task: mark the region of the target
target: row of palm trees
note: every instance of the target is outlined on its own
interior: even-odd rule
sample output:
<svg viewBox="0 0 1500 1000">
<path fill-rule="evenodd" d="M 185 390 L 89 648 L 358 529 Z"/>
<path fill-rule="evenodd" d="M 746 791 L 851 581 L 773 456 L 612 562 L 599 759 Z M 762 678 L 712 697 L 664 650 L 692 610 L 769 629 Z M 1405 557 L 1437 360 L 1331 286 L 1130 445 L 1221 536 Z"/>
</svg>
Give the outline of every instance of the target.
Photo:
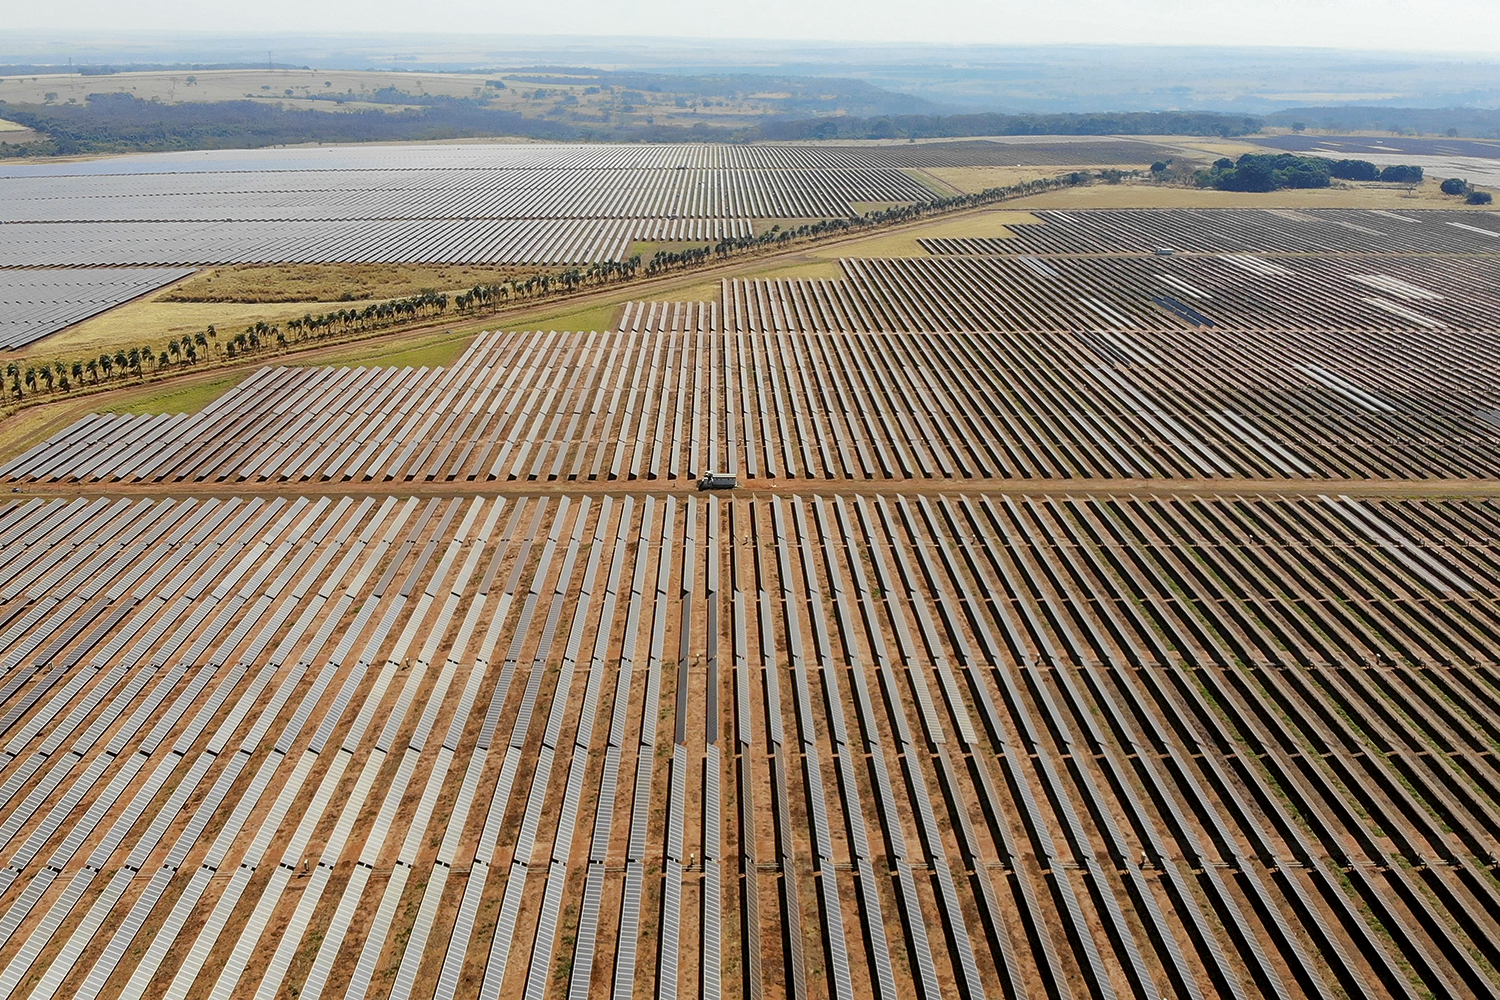
<svg viewBox="0 0 1500 1000">
<path fill-rule="evenodd" d="M 13 361 L 7 365 L 5 376 L 11 396 L 19 400 L 29 393 L 70 392 L 73 388 L 118 378 L 143 377 L 148 365 L 159 370 L 178 364 L 196 364 L 201 356 L 212 350 L 218 352 L 216 328 L 210 325 L 205 331 L 172 339 L 159 351 L 148 345 L 119 349 L 86 359 L 69 362 L 59 361 L 24 364 Z"/>
<path fill-rule="evenodd" d="M 635 254 L 622 261 L 603 261 L 592 263 L 585 268 L 571 267 L 555 274 L 541 273 L 500 283 L 477 285 L 465 292 L 458 293 L 453 300 L 454 307 L 462 313 L 487 308 L 493 312 L 503 304 L 556 292 L 570 292 L 580 288 L 600 285 L 634 278 L 642 268 L 641 254 Z"/>
</svg>

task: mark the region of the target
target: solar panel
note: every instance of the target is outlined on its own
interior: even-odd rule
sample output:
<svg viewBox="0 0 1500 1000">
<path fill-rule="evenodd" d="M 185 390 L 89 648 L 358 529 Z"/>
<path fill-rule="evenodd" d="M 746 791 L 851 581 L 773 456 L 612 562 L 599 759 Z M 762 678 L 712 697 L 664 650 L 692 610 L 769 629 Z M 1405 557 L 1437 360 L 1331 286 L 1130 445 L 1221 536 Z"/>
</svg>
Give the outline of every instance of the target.
<svg viewBox="0 0 1500 1000">
<path fill-rule="evenodd" d="M 621 908 L 620 929 L 616 947 L 613 1000 L 629 1000 L 633 997 L 636 959 L 640 925 L 640 907 L 643 884 L 643 868 L 639 861 L 631 861 L 627 865 Z"/>
<path fill-rule="evenodd" d="M 680 863 L 669 859 L 664 866 L 663 914 L 660 935 L 660 956 L 656 995 L 663 1000 L 675 1000 L 678 994 L 678 968 L 679 964 L 682 870 Z"/>
<path fill-rule="evenodd" d="M 684 813 L 687 779 L 687 752 L 685 747 L 677 743 L 674 747 L 670 779 L 666 853 L 667 857 L 681 865 L 684 840 L 685 817 Z"/>
</svg>

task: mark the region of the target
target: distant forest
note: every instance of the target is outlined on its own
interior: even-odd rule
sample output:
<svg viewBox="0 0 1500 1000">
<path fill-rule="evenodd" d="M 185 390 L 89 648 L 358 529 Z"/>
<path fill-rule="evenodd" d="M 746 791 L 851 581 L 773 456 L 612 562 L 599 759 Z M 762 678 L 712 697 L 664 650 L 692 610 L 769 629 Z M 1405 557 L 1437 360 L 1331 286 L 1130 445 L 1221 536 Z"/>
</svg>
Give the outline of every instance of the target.
<svg viewBox="0 0 1500 1000">
<path fill-rule="evenodd" d="M 398 111 L 316 111 L 245 100 L 210 103 L 159 103 L 124 94 L 97 94 L 76 105 L 0 104 L 0 116 L 44 134 L 47 139 L 27 144 L 0 144 L 0 157 L 261 147 L 288 144 L 382 141 L 428 141 L 473 137 L 514 137 L 558 141 L 669 142 L 678 141 L 746 142 L 759 140 L 928 138 L 1003 135 L 1140 135 L 1162 134 L 1236 136 L 1255 132 L 1261 125 L 1259 118 L 1211 113 L 1141 112 L 1123 113 L 1018 115 L 989 114 L 846 116 L 806 119 L 789 116 L 765 116 L 746 126 L 683 126 L 555 122 L 486 107 L 482 101 L 447 97 L 410 97 L 422 107 Z"/>
<path fill-rule="evenodd" d="M 1330 131 L 1379 131 L 1400 134 L 1449 135 L 1500 139 L 1500 109 L 1466 108 L 1412 108 L 1369 106 L 1313 106 L 1295 108 L 1266 115 L 1265 124 L 1283 127 L 1302 126 Z"/>
</svg>

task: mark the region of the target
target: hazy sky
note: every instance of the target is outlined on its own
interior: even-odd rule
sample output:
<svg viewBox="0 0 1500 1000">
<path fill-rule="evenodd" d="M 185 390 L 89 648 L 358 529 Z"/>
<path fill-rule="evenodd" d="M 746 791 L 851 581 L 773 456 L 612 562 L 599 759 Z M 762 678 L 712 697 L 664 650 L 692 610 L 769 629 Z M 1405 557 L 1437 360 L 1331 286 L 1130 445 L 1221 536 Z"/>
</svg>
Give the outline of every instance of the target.
<svg viewBox="0 0 1500 1000">
<path fill-rule="evenodd" d="M 469 0 L 263 0 L 235 3 L 187 0 L 0 0 L 0 23 L 13 30 L 41 29 L 58 37 L 74 27 L 89 30 L 411 32 L 548 34 L 986 44 L 1112 43 L 1271 45 L 1500 54 L 1500 8 L 1495 0 L 1067 0 L 669 0 L 568 0 L 564 3 Z"/>
</svg>

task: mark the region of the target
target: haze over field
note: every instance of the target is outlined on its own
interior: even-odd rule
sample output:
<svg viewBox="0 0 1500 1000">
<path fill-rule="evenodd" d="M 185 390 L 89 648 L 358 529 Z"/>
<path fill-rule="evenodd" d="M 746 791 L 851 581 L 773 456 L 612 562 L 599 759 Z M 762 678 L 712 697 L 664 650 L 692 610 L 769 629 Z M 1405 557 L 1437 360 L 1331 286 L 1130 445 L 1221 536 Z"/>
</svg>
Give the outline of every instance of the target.
<svg viewBox="0 0 1500 1000">
<path fill-rule="evenodd" d="M 1100 0 L 1063 0 L 1042 5 L 1016 0 L 940 0 L 915 9 L 900 0 L 765 0 L 752 4 L 704 4 L 686 0 L 642 0 L 629 4 L 580 0 L 565 6 L 514 4 L 501 7 L 480 0 L 446 0 L 439 4 L 413 4 L 389 0 L 332 0 L 318 4 L 273 0 L 252 4 L 204 4 L 178 0 L 63 0 L 7 12 L 11 29 L 74 30 L 79 24 L 106 31 L 181 30 L 185 25 L 204 32 L 260 32 L 295 25 L 298 30 L 347 33 L 353 25 L 362 31 L 406 33 L 445 29 L 457 34 L 639 36 L 753 39 L 959 44 L 1124 44 L 1308 46 L 1471 53 L 1500 50 L 1500 24 L 1486 0 L 1449 0 L 1426 7 L 1421 16 L 1404 0 L 1236 0 L 1212 6 L 1181 0 L 1136 0 L 1128 5 Z"/>
<path fill-rule="evenodd" d="M 1081 2 L 1046 5 L 1022 18 L 1010 17 L 1008 4 L 925 8 L 919 18 L 888 2 L 845 11 L 846 3 L 757 6 L 754 24 L 739 23 L 709 6 L 678 17 L 667 0 L 629 6 L 627 16 L 591 2 L 571 7 L 567 24 L 544 20 L 540 8 L 507 10 L 504 25 L 462 0 L 438 6 L 441 15 L 406 24 L 394 4 L 379 3 L 352 13 L 342 1 L 283 11 L 283 2 L 175 14 L 176 1 L 132 11 L 133 4 L 98 6 L 71 0 L 16 12 L 0 39 L 0 74 L 57 66 L 238 65 L 350 70 L 457 71 L 536 66 L 577 66 L 696 75 L 747 74 L 848 79 L 917 98 L 940 110 L 1043 112 L 1203 109 L 1263 114 L 1290 107 L 1336 105 L 1490 108 L 1500 106 L 1500 24 L 1483 3 L 1455 0 L 1439 16 L 1412 17 L 1388 3 L 1287 5 L 1241 3 L 1187 11 L 1174 1 L 1098 9 Z"/>
</svg>

